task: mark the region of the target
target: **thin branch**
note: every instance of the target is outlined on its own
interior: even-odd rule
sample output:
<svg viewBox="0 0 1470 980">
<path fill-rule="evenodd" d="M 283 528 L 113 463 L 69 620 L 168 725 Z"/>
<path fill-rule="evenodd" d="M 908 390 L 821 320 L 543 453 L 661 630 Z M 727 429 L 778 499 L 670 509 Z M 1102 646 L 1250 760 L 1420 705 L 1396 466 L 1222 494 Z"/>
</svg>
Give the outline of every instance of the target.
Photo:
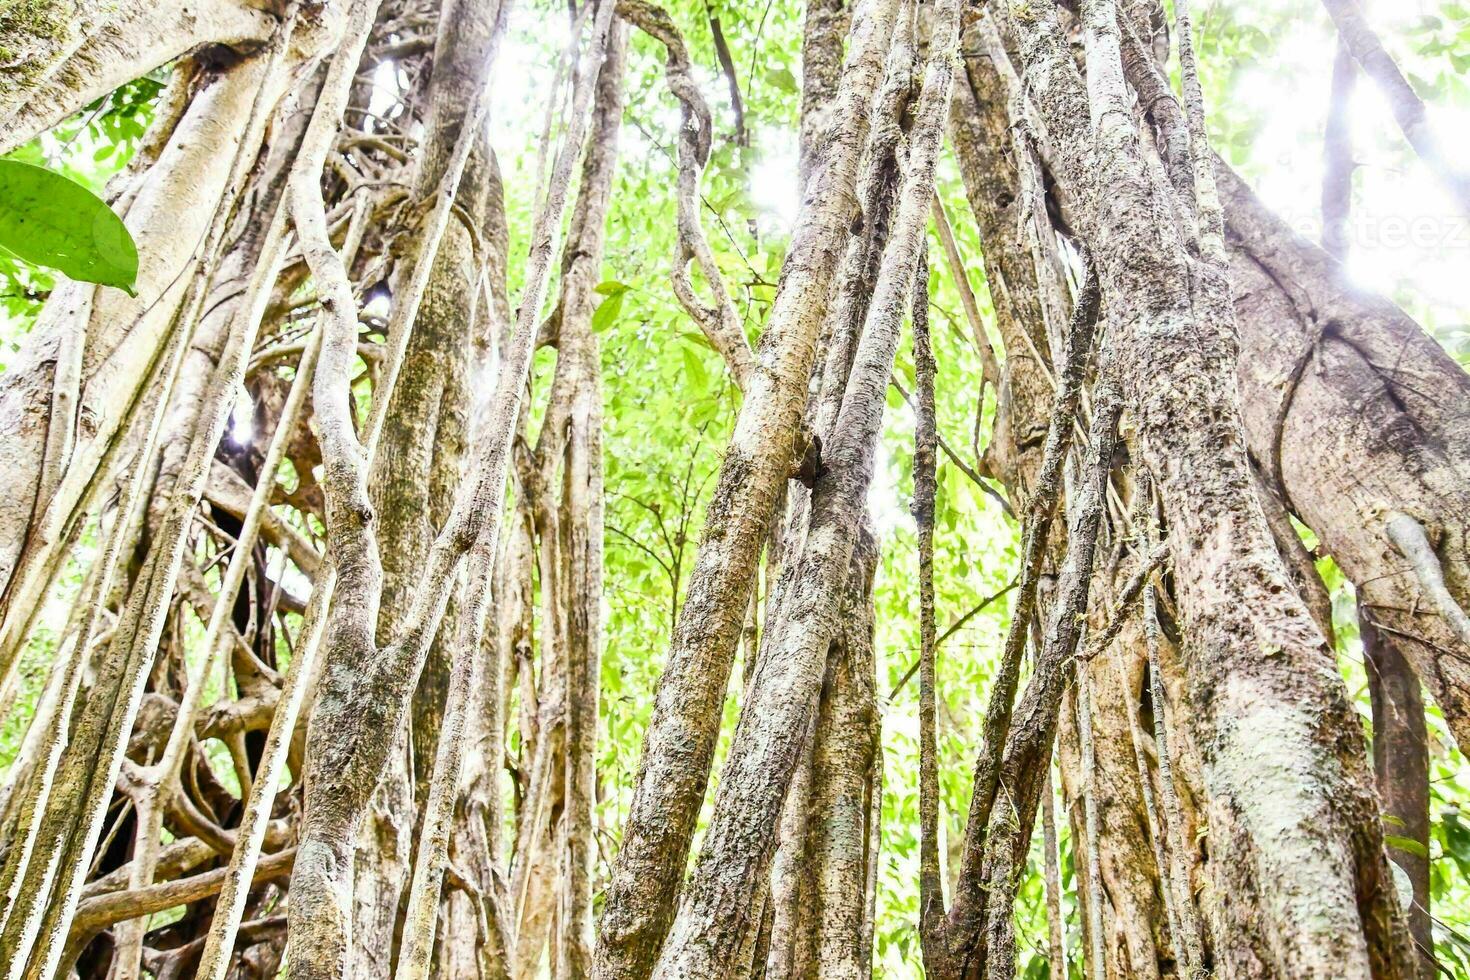
<svg viewBox="0 0 1470 980">
<path fill-rule="evenodd" d="M 737 70 L 718 15 L 714 11 L 713 6 L 706 0 L 705 6 L 717 59 L 728 85 L 732 110 L 735 117 L 734 137 L 738 146 L 749 146 L 749 136 L 745 123 L 745 113 L 737 76 Z"/>
<path fill-rule="evenodd" d="M 1017 587 L 1020 579 L 1014 578 L 1005 587 L 983 599 L 949 624 L 945 631 L 937 637 L 935 642 L 937 647 L 959 630 L 974 617 Z M 889 702 L 895 700 L 902 689 L 920 667 L 920 661 L 916 660 L 894 686 L 888 697 Z"/>
<path fill-rule="evenodd" d="M 1454 156 L 1445 149 L 1431 125 L 1425 104 L 1405 78 L 1368 23 L 1357 0 L 1322 0 L 1338 30 L 1339 35 L 1363 70 L 1382 91 L 1404 136 L 1419 156 L 1445 187 L 1462 213 L 1470 216 L 1470 175 L 1455 165 Z"/>
<path fill-rule="evenodd" d="M 671 279 L 676 298 L 727 364 L 739 388 L 747 390 L 756 363 L 734 305 L 699 219 L 699 181 L 710 154 L 712 134 L 712 114 L 694 79 L 693 68 L 683 36 L 666 10 L 643 0 L 617 0 L 618 14 L 664 45 L 666 50 L 665 73 L 669 88 L 681 104 L 681 124 L 678 136 L 677 224 L 678 249 Z M 697 265 L 713 298 L 714 306 L 705 306 L 696 293 L 689 270 L 690 261 Z"/>
</svg>

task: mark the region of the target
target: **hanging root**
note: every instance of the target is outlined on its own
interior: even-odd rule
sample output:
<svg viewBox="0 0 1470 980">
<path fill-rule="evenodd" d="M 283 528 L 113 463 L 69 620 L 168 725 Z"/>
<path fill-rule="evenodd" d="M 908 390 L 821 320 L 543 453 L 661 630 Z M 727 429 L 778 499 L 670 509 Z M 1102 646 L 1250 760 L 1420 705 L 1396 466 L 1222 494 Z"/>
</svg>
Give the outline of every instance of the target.
<svg viewBox="0 0 1470 980">
<path fill-rule="evenodd" d="M 1447 588 L 1443 574 L 1443 567 L 1423 525 L 1416 519 L 1401 512 L 1390 512 L 1385 523 L 1386 533 L 1392 543 L 1409 562 L 1421 587 L 1457 638 L 1466 646 L 1470 646 L 1470 618 Z"/>
<path fill-rule="evenodd" d="M 1078 653 L 1077 659 L 1082 662 L 1090 661 L 1106 650 L 1126 623 L 1128 610 L 1132 603 L 1142 592 L 1150 575 L 1163 564 L 1168 556 L 1168 542 L 1154 544 L 1141 566 L 1127 580 L 1116 601 L 1108 622 L 1098 635 L 1086 644 L 1086 650 Z"/>
</svg>

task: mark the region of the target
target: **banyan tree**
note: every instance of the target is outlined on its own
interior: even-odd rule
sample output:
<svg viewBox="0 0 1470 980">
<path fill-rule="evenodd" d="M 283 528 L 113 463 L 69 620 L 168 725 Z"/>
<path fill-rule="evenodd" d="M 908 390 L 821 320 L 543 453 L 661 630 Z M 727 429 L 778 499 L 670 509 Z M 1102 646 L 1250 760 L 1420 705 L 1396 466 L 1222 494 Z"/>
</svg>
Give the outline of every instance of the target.
<svg viewBox="0 0 1470 980">
<path fill-rule="evenodd" d="M 1462 284 L 1470 249 L 1466 8 L 1425 0 L 1412 16 L 1354 0 L 1213 0 L 669 0 L 0 0 L 0 978 L 765 978 L 1413 978 L 1470 975 L 1470 764 L 1470 349 Z"/>
</svg>

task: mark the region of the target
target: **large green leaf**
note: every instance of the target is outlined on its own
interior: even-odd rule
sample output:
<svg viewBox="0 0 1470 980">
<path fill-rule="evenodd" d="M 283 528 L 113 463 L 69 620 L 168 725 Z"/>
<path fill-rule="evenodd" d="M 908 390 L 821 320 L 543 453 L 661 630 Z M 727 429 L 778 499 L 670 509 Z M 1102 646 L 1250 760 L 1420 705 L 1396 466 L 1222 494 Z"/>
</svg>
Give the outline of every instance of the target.
<svg viewBox="0 0 1470 980">
<path fill-rule="evenodd" d="M 41 167 L 13 160 L 0 160 L 0 247 L 29 263 L 56 269 L 72 279 L 118 287 L 133 295 L 138 268 L 137 248 L 123 222 L 100 198 L 78 183 Z"/>
</svg>

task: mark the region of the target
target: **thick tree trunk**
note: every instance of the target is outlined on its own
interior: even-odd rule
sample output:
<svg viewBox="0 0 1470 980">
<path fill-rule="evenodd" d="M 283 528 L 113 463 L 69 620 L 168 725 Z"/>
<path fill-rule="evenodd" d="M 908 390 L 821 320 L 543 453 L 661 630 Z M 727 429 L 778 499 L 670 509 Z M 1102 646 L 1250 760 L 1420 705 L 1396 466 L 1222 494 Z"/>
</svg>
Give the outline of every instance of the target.
<svg viewBox="0 0 1470 980">
<path fill-rule="evenodd" d="M 1343 282 L 1341 269 L 1321 249 L 1299 237 L 1263 207 L 1241 180 L 1222 165 L 1219 170 L 1232 252 L 1231 275 L 1240 340 L 1239 377 L 1243 423 L 1250 450 L 1291 511 L 1318 535 L 1322 545 L 1359 589 L 1361 600 L 1381 630 L 1398 638 L 1406 658 L 1443 711 L 1457 742 L 1470 737 L 1470 652 L 1449 627 L 1387 535 L 1387 517 L 1395 512 L 1413 515 L 1430 529 L 1450 592 L 1463 608 L 1470 604 L 1470 565 L 1452 559 L 1470 544 L 1470 377 L 1412 320 L 1385 299 L 1355 291 Z"/>
<path fill-rule="evenodd" d="M 167 619 L 189 529 L 257 333 L 267 285 L 261 270 L 228 269 L 250 283 L 236 302 L 216 303 L 197 332 L 193 332 L 203 299 L 196 284 L 180 312 L 181 326 L 204 344 L 204 358 L 193 369 L 209 380 L 196 390 L 181 386 L 164 425 L 172 442 L 163 453 L 163 478 L 154 489 L 163 506 L 156 508 L 140 572 L 127 599 L 114 638 L 80 715 L 38 826 L 41 851 L 16 850 L 8 857 L 6 878 L 21 886 L 14 903 L 6 908 L 4 968 L 19 973 L 29 958 L 31 974 L 45 975 L 60 964 L 82 882 L 98 839 L 157 647 Z M 239 66 L 236 78 L 244 100 L 241 143 L 227 159 L 222 185 L 228 189 L 242 174 L 268 118 L 293 74 L 281 46 Z M 281 187 L 279 158 L 274 185 L 268 176 L 257 199 L 270 230 L 263 236 L 249 229 L 238 243 L 247 262 L 279 229 Z M 223 211 L 213 214 L 203 235 L 206 254 L 217 248 L 225 224 Z M 156 834 L 158 825 L 139 819 L 143 834 Z M 275 257 L 264 260 L 263 268 L 274 270 Z"/>
<path fill-rule="evenodd" d="M 256 146 L 241 147 L 242 140 L 257 139 L 276 101 L 267 99 L 253 134 L 248 133 L 266 59 L 257 57 L 224 68 L 204 71 L 196 83 L 198 90 L 160 157 L 130 189 L 124 220 L 140 247 L 136 298 L 114 289 L 70 282 L 58 289 L 24 347 L 0 379 L 0 605 L 4 618 L 0 655 L 14 659 L 26 619 L 47 584 L 44 569 L 73 526 L 86 516 L 78 511 L 114 443 L 129 438 L 123 427 L 131 407 L 142 395 L 190 288 L 199 260 L 197 252 L 222 199 L 234 199 L 231 170 L 237 151 L 253 160 Z M 84 339 L 73 448 L 64 460 L 45 459 L 55 367 L 64 338 L 75 330 Z M 49 496 L 42 498 L 44 472 L 54 466 L 62 476 Z M 277 96 L 287 88 L 287 77 L 270 82 Z"/>
<path fill-rule="evenodd" d="M 1234 379 L 1228 287 L 1210 265 L 1187 261 L 1138 152 L 1138 137 L 1126 109 L 1115 12 L 1109 2 L 1093 2 L 1082 11 L 1089 69 L 1086 96 L 1052 15 L 1012 5 L 1027 78 L 1061 162 L 1059 175 L 1083 204 L 1083 228 L 1091 230 L 1114 305 L 1118 341 L 1147 464 L 1159 480 L 1181 592 L 1195 723 L 1210 792 L 1212 838 L 1225 880 L 1216 911 L 1217 962 L 1228 970 L 1264 970 L 1301 976 L 1387 976 L 1406 967 L 1409 950 L 1388 872 L 1357 724 L 1320 633 L 1291 587 L 1252 490 Z M 1094 144 L 1103 164 L 1095 170 L 1083 155 Z"/>
<path fill-rule="evenodd" d="M 372 508 L 367 498 L 365 463 L 370 456 L 356 436 L 349 405 L 351 361 L 355 353 L 357 305 L 341 261 L 326 238 L 320 192 L 315 183 L 326 148 L 314 145 L 315 158 L 303 153 L 293 180 L 293 214 L 313 269 L 330 301 L 324 302 L 328 323 L 315 395 L 323 451 L 329 539 L 337 553 L 342 598 L 334 605 L 327 638 L 327 668 L 308 746 L 307 797 L 301 856 L 293 873 L 288 954 L 294 977 L 336 977 L 343 970 L 351 936 L 345 899 L 353 883 L 350 843 L 408 712 L 413 691 L 465 554 L 477 546 L 494 555 L 514 434 L 572 173 L 586 130 L 594 82 L 586 71 L 575 86 L 566 141 L 557 156 L 546 200 L 537 216 L 516 329 L 497 384 L 481 453 L 430 553 L 415 609 L 402 636 L 380 647 L 375 628 L 382 573 Z M 451 216 L 452 203 L 485 105 L 483 92 L 457 143 L 431 212 L 431 231 L 412 280 L 395 311 L 390 336 L 405 340 L 427 283 L 431 253 Z M 612 3 L 597 6 L 586 49 L 591 65 L 601 62 L 613 17 Z M 391 388 L 381 393 L 367 439 L 372 446 Z M 319 112 L 340 115 L 342 103 L 329 78 L 333 99 L 319 103 Z M 357 52 L 350 52 L 332 68 L 355 67 Z"/>
<path fill-rule="evenodd" d="M 135 0 L 104 4 L 73 0 L 38 0 L 8 5 L 0 14 L 0 147 L 0 152 L 9 152 L 112 90 L 180 57 L 212 44 L 228 45 L 245 54 L 262 45 L 278 27 L 280 14 L 240 0 L 207 0 L 203 3 L 170 0 L 160 3 Z M 341 7 L 330 2 L 313 11 L 311 32 L 320 32 L 318 43 L 327 40 L 340 25 Z"/>
<path fill-rule="evenodd" d="M 477 139 L 456 199 L 456 215 L 441 237 L 390 402 L 370 482 L 370 494 L 378 514 L 383 557 L 383 596 L 378 616 L 378 635 L 396 638 L 410 615 L 434 537 L 446 522 L 466 468 L 471 432 L 471 373 L 482 269 L 487 258 L 477 246 L 488 204 L 490 152 L 483 137 Z M 408 887 L 418 805 L 427 800 L 453 653 L 457 607 L 453 602 L 429 651 L 414 699 L 407 733 L 378 789 L 358 842 L 352 976 L 385 977 L 392 973 L 401 900 Z M 491 71 L 501 23 L 502 4 L 459 3 L 450 1 L 439 12 L 432 74 L 423 97 L 428 110 L 413 186 L 413 202 L 427 210 L 452 160 L 457 143 Z M 404 292 L 424 246 L 425 228 L 413 223 L 394 241 L 399 262 L 395 292 Z"/>
<path fill-rule="evenodd" d="M 789 559 L 797 572 L 769 645 L 757 666 L 715 800 L 711 824 L 684 903 L 654 977 L 715 976 L 747 924 L 752 897 L 768 867 L 774 830 L 801 748 L 790 733 L 803 731 L 815 706 L 827 645 L 833 633 L 836 592 L 849 572 L 861 512 L 873 471 L 875 447 L 902 319 L 907 308 L 933 189 L 934 170 L 948 105 L 958 39 L 958 3 L 944 3 L 937 8 L 935 34 L 910 134 L 908 167 L 898 199 L 893 230 L 828 448 L 827 472 L 816 478 L 804 546 Z"/>
<path fill-rule="evenodd" d="M 872 975 L 871 950 L 865 939 L 869 896 L 868 877 L 878 855 L 871 850 L 874 794 L 881 796 L 875 666 L 873 644 L 872 580 L 878 557 L 877 542 L 865 528 L 859 535 L 848 581 L 840 598 L 839 628 L 830 646 L 825 677 L 812 734 L 811 785 L 806 797 L 802 830 L 803 886 L 793 952 L 793 976 L 858 980 Z"/>
</svg>

